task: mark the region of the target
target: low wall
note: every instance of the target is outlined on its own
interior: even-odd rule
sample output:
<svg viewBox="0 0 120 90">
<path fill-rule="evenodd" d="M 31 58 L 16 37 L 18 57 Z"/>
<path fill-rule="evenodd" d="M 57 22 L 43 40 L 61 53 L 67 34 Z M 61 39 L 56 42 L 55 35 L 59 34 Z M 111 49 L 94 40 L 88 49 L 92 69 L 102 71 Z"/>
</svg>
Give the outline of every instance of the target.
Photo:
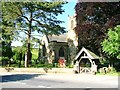
<svg viewBox="0 0 120 90">
<path fill-rule="evenodd" d="M 14 70 L 10 70 L 10 72 L 17 73 L 46 73 L 44 69 L 42 68 L 14 68 Z M 51 68 L 53 69 L 48 69 L 48 73 L 73 73 L 73 68 Z M 3 73 L 8 72 L 5 68 L 0 68 L 0 73 Z"/>
</svg>

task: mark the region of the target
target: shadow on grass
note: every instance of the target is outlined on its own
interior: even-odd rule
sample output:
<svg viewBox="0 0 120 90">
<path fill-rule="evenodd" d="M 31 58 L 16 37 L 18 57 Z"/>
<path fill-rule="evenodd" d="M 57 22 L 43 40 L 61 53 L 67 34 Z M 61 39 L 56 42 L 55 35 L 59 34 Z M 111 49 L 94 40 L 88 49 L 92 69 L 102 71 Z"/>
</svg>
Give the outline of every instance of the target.
<svg viewBox="0 0 120 90">
<path fill-rule="evenodd" d="M 11 75 L 7 75 L 1 76 L 2 80 L 0 80 L 0 82 L 12 82 L 17 81 L 30 79 L 36 77 L 38 77 L 40 75 L 45 75 L 43 74 L 15 74 Z"/>
</svg>

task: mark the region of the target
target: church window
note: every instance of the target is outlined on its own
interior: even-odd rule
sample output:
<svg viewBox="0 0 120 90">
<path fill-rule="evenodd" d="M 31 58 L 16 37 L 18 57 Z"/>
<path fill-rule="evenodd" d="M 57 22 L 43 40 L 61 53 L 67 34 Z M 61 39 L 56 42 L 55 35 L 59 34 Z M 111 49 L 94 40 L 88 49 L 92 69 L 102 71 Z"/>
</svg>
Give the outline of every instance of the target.
<svg viewBox="0 0 120 90">
<path fill-rule="evenodd" d="M 43 47 L 43 56 L 46 56 L 46 48 L 44 44 Z"/>
</svg>

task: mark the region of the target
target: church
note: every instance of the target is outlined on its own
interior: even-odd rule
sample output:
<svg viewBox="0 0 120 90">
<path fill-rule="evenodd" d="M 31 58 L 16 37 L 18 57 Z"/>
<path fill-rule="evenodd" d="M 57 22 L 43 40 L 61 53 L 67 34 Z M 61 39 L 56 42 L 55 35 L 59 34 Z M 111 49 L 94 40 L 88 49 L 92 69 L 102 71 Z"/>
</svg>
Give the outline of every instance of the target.
<svg viewBox="0 0 120 90">
<path fill-rule="evenodd" d="M 73 63 L 73 61 L 75 57 L 77 49 L 78 43 L 78 39 L 75 33 L 74 29 L 76 26 L 76 19 L 75 15 L 73 16 L 68 16 L 68 29 L 67 27 L 68 32 L 64 34 L 58 35 L 44 35 L 41 40 L 42 47 L 41 48 L 41 57 L 46 57 L 49 62 L 58 63 L 58 60 L 61 58 L 66 60 L 66 63 L 70 63 L 69 64 Z"/>
<path fill-rule="evenodd" d="M 76 17 L 74 16 L 69 16 L 68 23 L 68 29 L 67 27 L 68 32 L 64 34 L 58 35 L 44 35 L 41 40 L 42 47 L 41 48 L 41 57 L 45 57 L 46 59 L 44 60 L 46 60 L 50 63 L 58 63 L 59 65 L 59 66 L 64 67 L 65 64 L 72 65 L 74 66 L 74 71 L 78 73 L 83 73 L 81 72 L 90 73 L 94 73 L 94 74 L 96 73 L 98 69 L 100 64 L 99 57 L 92 52 L 87 49 L 83 47 L 79 52 L 78 47 L 78 38 L 76 34 L 74 29 L 76 26 Z M 61 66 L 61 61 L 63 66 Z M 64 62 L 64 66 L 63 64 Z M 65 61 L 62 61 L 63 60 Z"/>
</svg>

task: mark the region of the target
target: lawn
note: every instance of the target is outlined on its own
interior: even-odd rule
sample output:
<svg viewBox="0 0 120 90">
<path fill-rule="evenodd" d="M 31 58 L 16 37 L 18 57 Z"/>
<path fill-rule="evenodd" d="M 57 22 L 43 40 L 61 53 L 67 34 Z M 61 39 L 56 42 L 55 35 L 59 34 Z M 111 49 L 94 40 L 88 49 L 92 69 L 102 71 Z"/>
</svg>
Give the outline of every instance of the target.
<svg viewBox="0 0 120 90">
<path fill-rule="evenodd" d="M 32 49 L 32 59 L 37 59 L 38 57 L 38 49 Z"/>
<path fill-rule="evenodd" d="M 103 73 L 98 73 L 95 75 L 103 75 L 116 76 L 120 76 L 120 72 L 110 72 L 105 74 Z"/>
</svg>

